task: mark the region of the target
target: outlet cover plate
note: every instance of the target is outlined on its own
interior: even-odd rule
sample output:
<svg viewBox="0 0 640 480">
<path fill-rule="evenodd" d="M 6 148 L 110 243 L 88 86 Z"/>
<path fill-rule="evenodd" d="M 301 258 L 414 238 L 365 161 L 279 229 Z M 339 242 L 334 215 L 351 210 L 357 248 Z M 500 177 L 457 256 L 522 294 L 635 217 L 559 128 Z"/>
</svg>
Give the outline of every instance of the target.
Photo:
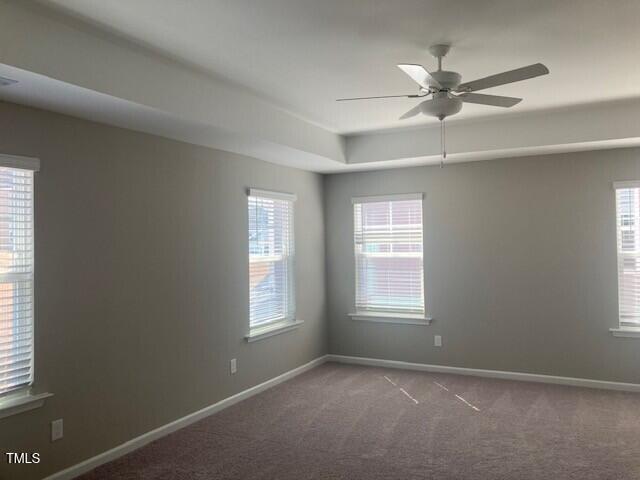
<svg viewBox="0 0 640 480">
<path fill-rule="evenodd" d="M 58 419 L 51 422 L 51 440 L 52 442 L 60 439 L 63 438 L 63 419 Z"/>
</svg>

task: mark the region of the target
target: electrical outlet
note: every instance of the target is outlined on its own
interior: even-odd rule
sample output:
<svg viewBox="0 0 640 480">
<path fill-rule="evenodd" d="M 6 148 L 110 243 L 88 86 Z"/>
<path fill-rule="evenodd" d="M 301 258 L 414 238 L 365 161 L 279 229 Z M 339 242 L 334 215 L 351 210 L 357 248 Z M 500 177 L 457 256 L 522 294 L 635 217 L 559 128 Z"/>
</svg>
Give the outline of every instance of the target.
<svg viewBox="0 0 640 480">
<path fill-rule="evenodd" d="M 231 374 L 235 374 L 237 371 L 237 361 L 235 358 L 230 360 L 230 372 Z"/>
<path fill-rule="evenodd" d="M 51 422 L 51 440 L 52 442 L 60 439 L 63 438 L 63 419 L 59 419 Z"/>
<path fill-rule="evenodd" d="M 435 335 L 434 338 L 434 346 L 439 347 L 443 346 L 442 345 L 442 337 L 439 335 Z"/>
</svg>

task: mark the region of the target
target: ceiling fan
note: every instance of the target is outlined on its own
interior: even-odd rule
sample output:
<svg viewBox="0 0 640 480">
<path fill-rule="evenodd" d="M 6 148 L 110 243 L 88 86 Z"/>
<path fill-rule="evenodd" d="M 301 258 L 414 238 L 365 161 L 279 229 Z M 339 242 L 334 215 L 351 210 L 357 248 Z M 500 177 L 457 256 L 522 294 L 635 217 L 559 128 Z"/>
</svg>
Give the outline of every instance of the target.
<svg viewBox="0 0 640 480">
<path fill-rule="evenodd" d="M 464 83 L 461 83 L 462 77 L 458 72 L 442 70 L 442 58 L 450 51 L 450 45 L 442 44 L 430 46 L 429 51 L 438 61 L 438 70 L 430 73 L 423 66 L 415 64 L 398 64 L 399 68 L 418 84 L 420 93 L 411 95 L 395 95 L 371 97 L 341 98 L 336 101 L 344 101 L 389 98 L 420 98 L 432 95 L 431 99 L 425 100 L 401 116 L 400 119 L 407 119 L 421 113 L 425 115 L 437 117 L 441 122 L 447 117 L 457 114 L 462 108 L 463 103 L 471 103 L 508 108 L 517 104 L 523 99 L 512 97 L 472 93 L 480 90 L 533 78 L 550 73 L 545 65 L 538 63 Z"/>
<path fill-rule="evenodd" d="M 450 45 L 444 44 L 437 44 L 429 47 L 429 52 L 438 60 L 438 70 L 432 73 L 428 72 L 423 66 L 415 64 L 398 64 L 399 68 L 418 84 L 419 88 L 418 94 L 347 98 L 338 99 L 337 101 L 344 101 L 389 98 L 421 98 L 431 95 L 431 99 L 425 100 L 402 115 L 401 120 L 413 117 L 421 113 L 425 115 L 439 118 L 441 125 L 441 159 L 440 166 L 443 166 L 446 154 L 445 118 L 457 114 L 462 109 L 463 103 L 471 103 L 508 108 L 517 104 L 523 99 L 514 97 L 480 94 L 474 92 L 497 86 L 516 82 L 548 74 L 549 70 L 544 64 L 538 63 L 464 83 L 461 83 L 462 77 L 458 72 L 442 70 L 442 58 L 450 51 Z"/>
</svg>

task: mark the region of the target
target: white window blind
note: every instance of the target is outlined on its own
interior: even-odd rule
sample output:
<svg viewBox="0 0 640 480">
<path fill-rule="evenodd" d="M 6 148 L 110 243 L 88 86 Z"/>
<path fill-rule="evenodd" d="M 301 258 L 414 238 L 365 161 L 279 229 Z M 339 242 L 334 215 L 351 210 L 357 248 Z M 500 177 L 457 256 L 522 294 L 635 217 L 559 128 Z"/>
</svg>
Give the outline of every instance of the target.
<svg viewBox="0 0 640 480">
<path fill-rule="evenodd" d="M 33 171 L 14 168 L 0 167 L 0 395 L 30 384 L 33 376 L 33 290 L 34 272 L 33 235 Z"/>
<path fill-rule="evenodd" d="M 619 313 L 620 326 L 640 326 L 640 184 L 635 185 L 628 182 L 620 182 L 616 187 L 616 206 L 618 281 Z"/>
<path fill-rule="evenodd" d="M 291 321 L 295 319 L 294 272 L 294 257 L 293 212 L 295 196 L 287 194 L 250 189 L 248 200 L 249 238 L 249 249 L 250 329 L 286 320 Z"/>
<path fill-rule="evenodd" d="M 422 211 L 422 194 L 410 195 L 354 198 L 354 232 L 356 275 L 356 310 L 360 312 L 381 312 L 415 314 L 424 314 L 423 236 Z"/>
</svg>

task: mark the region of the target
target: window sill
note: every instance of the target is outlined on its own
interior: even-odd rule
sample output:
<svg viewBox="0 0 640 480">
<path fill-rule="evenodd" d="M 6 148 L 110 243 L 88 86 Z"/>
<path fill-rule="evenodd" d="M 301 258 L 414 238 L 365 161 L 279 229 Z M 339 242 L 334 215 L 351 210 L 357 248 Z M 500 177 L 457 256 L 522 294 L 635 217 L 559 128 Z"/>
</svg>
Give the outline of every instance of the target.
<svg viewBox="0 0 640 480">
<path fill-rule="evenodd" d="M 0 399 L 0 419 L 21 413 L 41 407 L 44 405 L 46 399 L 54 395 L 50 393 L 33 394 L 26 392 L 18 394 L 12 395 Z"/>
<path fill-rule="evenodd" d="M 365 321 L 377 323 L 385 323 L 407 325 L 413 325 L 426 326 L 431 324 L 433 320 L 431 317 L 426 317 L 423 315 L 416 315 L 396 313 L 390 313 L 358 312 L 356 313 L 349 313 L 348 315 L 352 320 L 361 321 Z"/>
<path fill-rule="evenodd" d="M 610 330 L 611 334 L 615 337 L 619 337 L 636 338 L 640 339 L 640 327 L 619 327 L 617 328 L 611 328 Z"/>
<path fill-rule="evenodd" d="M 295 320 L 293 321 L 281 322 L 252 330 L 249 335 L 245 336 L 245 340 L 250 343 L 293 330 L 301 326 L 305 322 L 302 320 Z"/>
</svg>

